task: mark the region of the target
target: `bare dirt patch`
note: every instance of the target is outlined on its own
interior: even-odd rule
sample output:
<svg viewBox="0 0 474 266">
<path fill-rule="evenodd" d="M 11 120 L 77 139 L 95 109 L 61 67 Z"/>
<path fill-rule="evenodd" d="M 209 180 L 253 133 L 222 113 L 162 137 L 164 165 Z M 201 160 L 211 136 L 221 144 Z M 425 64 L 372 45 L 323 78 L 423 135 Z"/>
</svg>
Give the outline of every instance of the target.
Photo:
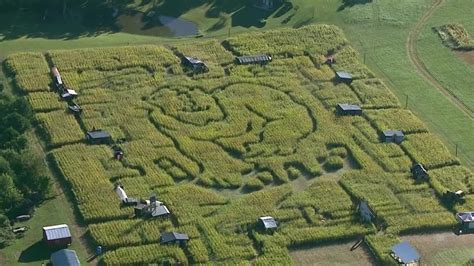
<svg viewBox="0 0 474 266">
<path fill-rule="evenodd" d="M 455 51 L 456 56 L 457 56 L 461 59 L 466 62 L 472 67 L 474 68 L 474 51 Z"/>
<path fill-rule="evenodd" d="M 462 235 L 458 236 L 451 232 L 445 232 L 443 233 L 429 234 L 413 235 L 400 237 L 404 240 L 408 241 L 419 251 L 422 258 L 422 265 L 428 265 L 432 264 L 433 260 L 437 254 L 450 250 L 465 248 L 470 248 L 474 247 L 474 235 L 470 234 Z"/>
<path fill-rule="evenodd" d="M 372 258 L 368 249 L 364 244 L 355 250 L 353 251 L 349 251 L 355 242 L 355 239 L 354 241 L 338 244 L 323 246 L 304 248 L 290 251 L 290 255 L 295 265 L 328 265 L 329 262 L 332 265 L 376 265 Z"/>
</svg>

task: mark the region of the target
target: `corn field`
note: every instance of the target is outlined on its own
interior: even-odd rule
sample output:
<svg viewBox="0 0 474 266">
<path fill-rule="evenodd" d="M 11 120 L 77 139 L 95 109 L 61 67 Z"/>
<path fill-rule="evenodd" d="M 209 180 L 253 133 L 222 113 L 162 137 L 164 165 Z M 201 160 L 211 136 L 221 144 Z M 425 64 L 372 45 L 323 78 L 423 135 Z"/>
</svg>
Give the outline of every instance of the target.
<svg viewBox="0 0 474 266">
<path fill-rule="evenodd" d="M 76 204 L 94 242 L 105 247 L 107 252 L 100 258 L 105 265 L 141 265 L 151 263 L 216 264 L 291 264 L 288 248 L 355 239 L 363 234 L 377 259 L 387 262 L 388 245 L 396 242 L 398 233 L 447 228 L 456 224 L 452 212 L 474 208 L 474 177 L 428 128 L 409 110 L 404 109 L 384 83 L 359 61 L 357 54 L 337 27 L 325 25 L 314 25 L 297 29 L 249 33 L 230 38 L 221 43 L 213 40 L 180 42 L 172 46 L 144 46 L 56 51 L 16 54 L 6 60 L 6 67 L 34 110 L 39 130 L 49 149 L 48 158 L 71 189 Z M 114 190 L 114 183 L 121 183 L 129 197 L 146 199 L 153 193 L 168 206 L 173 216 L 166 220 L 153 220 L 133 217 L 133 207 L 123 207 Z M 84 109 L 81 115 L 68 114 L 66 103 L 54 92 L 49 69 L 53 65 L 58 68 L 65 84 L 79 93 L 76 102 Z M 108 131 L 124 152 L 123 160 L 116 160 L 110 146 L 85 144 L 85 133 L 95 128 Z M 359 219 L 356 206 L 360 200 L 366 201 L 391 235 L 375 236 L 376 227 Z M 446 189 L 467 191 L 466 203 L 456 203 L 449 210 L 439 202 Z M 186 246 L 160 244 L 160 233 L 174 231 L 188 234 L 190 240 Z M 235 55 L 270 54 L 274 59 L 267 64 L 239 65 L 234 62 Z M 208 73 L 196 73 L 181 65 L 181 55 L 196 57 L 208 65 Z M 280 225 L 274 234 L 261 233 L 256 227 L 257 218 L 272 215 Z M 359 104 L 364 110 L 362 116 L 339 116 L 334 112 L 338 103 Z M 431 179 L 423 183 L 414 182 L 409 169 L 416 163 L 422 163 L 428 170 Z M 403 130 L 406 138 L 401 144 L 383 143 L 380 134 L 385 130 Z M 350 84 L 334 81 L 336 71 L 349 71 L 355 80 Z M 327 54 L 333 54 L 337 60 L 332 65 L 324 64 Z"/>
</svg>

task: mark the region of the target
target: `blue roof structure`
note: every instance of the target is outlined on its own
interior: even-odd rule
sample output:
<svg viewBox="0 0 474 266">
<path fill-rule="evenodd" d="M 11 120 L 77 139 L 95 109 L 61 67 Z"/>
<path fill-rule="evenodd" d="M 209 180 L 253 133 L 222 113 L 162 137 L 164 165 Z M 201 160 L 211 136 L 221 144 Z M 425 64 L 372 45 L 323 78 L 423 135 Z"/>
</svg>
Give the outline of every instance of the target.
<svg viewBox="0 0 474 266">
<path fill-rule="evenodd" d="M 51 264 L 54 266 L 80 266 L 80 262 L 75 251 L 67 249 L 63 249 L 53 253 L 50 258 Z"/>
<path fill-rule="evenodd" d="M 392 247 L 391 250 L 395 259 L 404 264 L 408 264 L 414 262 L 416 262 L 420 260 L 420 255 L 417 250 L 412 247 L 407 241 L 398 244 Z"/>
<path fill-rule="evenodd" d="M 62 225 L 58 225 L 43 227 L 46 237 L 46 240 L 51 240 L 67 238 L 71 237 L 71 234 L 69 229 L 67 225 L 65 224 L 60 224 Z"/>
<path fill-rule="evenodd" d="M 343 71 L 337 71 L 336 74 L 338 77 L 338 78 L 343 79 L 352 79 L 352 75 L 350 73 Z"/>
</svg>

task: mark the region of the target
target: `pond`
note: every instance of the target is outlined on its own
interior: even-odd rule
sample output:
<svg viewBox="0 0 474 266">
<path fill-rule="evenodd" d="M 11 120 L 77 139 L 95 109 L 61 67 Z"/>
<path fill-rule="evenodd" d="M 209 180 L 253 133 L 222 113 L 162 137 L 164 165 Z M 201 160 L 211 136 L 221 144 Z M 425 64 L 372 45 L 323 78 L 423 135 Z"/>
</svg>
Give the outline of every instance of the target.
<svg viewBox="0 0 474 266">
<path fill-rule="evenodd" d="M 198 28 L 196 23 L 182 19 L 169 16 L 159 15 L 152 16 L 139 12 L 131 13 L 123 14 L 117 17 L 117 23 L 121 31 L 126 33 L 155 36 L 168 37 L 193 36 L 198 34 Z"/>
</svg>

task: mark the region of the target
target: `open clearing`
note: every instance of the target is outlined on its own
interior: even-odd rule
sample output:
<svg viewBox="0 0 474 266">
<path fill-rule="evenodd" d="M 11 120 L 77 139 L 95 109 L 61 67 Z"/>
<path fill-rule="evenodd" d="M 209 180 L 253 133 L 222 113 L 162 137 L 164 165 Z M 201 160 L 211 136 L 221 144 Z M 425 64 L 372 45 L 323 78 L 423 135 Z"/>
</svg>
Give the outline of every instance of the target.
<svg viewBox="0 0 474 266">
<path fill-rule="evenodd" d="M 177 43 L 166 46 L 136 46 L 15 54 L 6 59 L 6 68 L 35 111 L 41 134 L 47 143 L 48 158 L 72 189 L 77 207 L 94 240 L 108 251 L 100 260 L 107 265 L 172 261 L 190 263 L 253 261 L 258 264 L 291 263 L 289 251 L 310 243 L 336 243 L 375 233 L 375 227 L 360 222 L 355 206 L 361 198 L 367 201 L 377 216 L 387 222 L 386 232 L 395 242 L 397 233 L 450 228 L 456 223 L 452 211 L 474 208 L 474 197 L 468 194 L 466 203 L 444 207 L 437 197 L 447 190 L 461 189 L 472 192 L 474 182 L 472 173 L 460 163 L 414 114 L 401 107 L 397 99 L 369 69 L 358 61 L 358 56 L 337 26 L 314 25 L 298 29 L 251 33 L 229 38 L 222 42 L 210 40 Z M 120 206 L 120 200 L 113 190 L 115 182 L 123 185 L 129 197 L 146 198 L 155 192 L 173 213 L 171 219 L 151 219 L 133 218 L 133 208 Z M 58 67 L 65 85 L 80 93 L 75 101 L 85 110 L 80 116 L 66 112 L 66 105 L 52 88 L 50 70 L 53 65 Z M 124 151 L 124 160 L 115 160 L 110 146 L 84 144 L 84 134 L 94 128 L 108 131 Z M 185 232 L 191 239 L 186 247 L 160 245 L 160 234 L 167 231 Z M 279 229 L 272 236 L 255 229 L 257 217 L 272 215 L 280 222 Z M 206 62 L 209 72 L 195 73 L 182 66 L 180 56 L 184 54 L 197 57 Z M 256 55 L 264 53 L 272 54 L 272 62 L 244 65 L 236 64 L 235 55 Z M 430 173 L 429 183 L 415 183 L 409 170 L 414 162 L 422 163 Z M 338 103 L 355 103 L 363 108 L 362 116 L 340 116 L 334 112 Z M 390 129 L 403 130 L 406 139 L 400 144 L 382 142 L 381 132 Z M 349 71 L 354 81 L 346 83 L 335 77 L 337 71 Z M 378 257 L 387 255 L 385 248 L 378 249 L 376 243 L 384 238 L 374 238 L 371 245 Z M 331 65 L 325 63 L 327 53 L 335 53 L 336 63 Z"/>
<path fill-rule="evenodd" d="M 372 258 L 369 251 L 365 245 L 362 245 L 354 251 L 349 251 L 354 243 L 354 242 L 341 243 L 336 245 L 329 245 L 321 247 L 315 247 L 290 251 L 290 255 L 295 265 L 326 265 L 329 263 L 332 265 L 361 265 L 359 266 L 368 265 L 374 265 L 375 263 Z"/>
<path fill-rule="evenodd" d="M 422 265 L 460 265 L 468 261 L 474 254 L 474 237 L 471 235 L 462 235 L 458 236 L 449 231 L 445 233 L 429 234 L 405 236 L 401 237 L 404 240 L 408 241 L 415 246 L 422 256 Z"/>
<path fill-rule="evenodd" d="M 460 58 L 466 62 L 473 68 L 474 68 L 474 51 L 456 51 L 455 54 Z"/>
</svg>

